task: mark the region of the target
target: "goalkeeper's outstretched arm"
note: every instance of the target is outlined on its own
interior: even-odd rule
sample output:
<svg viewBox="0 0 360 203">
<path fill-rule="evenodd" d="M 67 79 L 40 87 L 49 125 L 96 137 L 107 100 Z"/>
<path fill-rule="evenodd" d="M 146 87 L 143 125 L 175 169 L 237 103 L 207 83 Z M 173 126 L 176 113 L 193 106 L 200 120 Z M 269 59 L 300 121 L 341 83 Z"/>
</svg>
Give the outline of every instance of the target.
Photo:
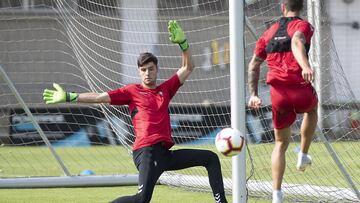
<svg viewBox="0 0 360 203">
<path fill-rule="evenodd" d="M 110 103 L 110 97 L 107 92 L 101 93 L 90 92 L 88 93 L 80 93 L 80 94 L 72 92 L 67 92 L 58 84 L 54 83 L 53 86 L 55 90 L 45 89 L 43 93 L 43 99 L 46 103 L 47 104 L 53 104 L 69 102 L 74 103 L 76 102 L 81 103 Z"/>
<path fill-rule="evenodd" d="M 78 97 L 77 102 L 84 103 L 110 103 L 110 97 L 108 93 L 106 92 L 100 93 L 91 92 L 87 93 L 80 93 Z"/>
<path fill-rule="evenodd" d="M 177 76 L 178 74 L 181 84 L 182 82 L 182 85 L 192 72 L 193 70 L 193 66 L 191 58 L 191 54 L 190 52 L 189 45 L 184 32 L 179 24 L 176 20 L 170 20 L 168 24 L 169 37 L 170 41 L 174 43 L 179 44 L 180 49 L 182 50 L 182 63 L 181 67 L 177 72 Z"/>
</svg>

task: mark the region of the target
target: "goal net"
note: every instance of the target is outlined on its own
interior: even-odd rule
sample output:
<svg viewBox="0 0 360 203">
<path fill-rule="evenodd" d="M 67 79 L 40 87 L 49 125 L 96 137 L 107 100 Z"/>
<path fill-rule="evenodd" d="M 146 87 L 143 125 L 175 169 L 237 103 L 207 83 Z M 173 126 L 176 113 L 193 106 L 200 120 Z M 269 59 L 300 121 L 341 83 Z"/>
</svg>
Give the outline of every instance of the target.
<svg viewBox="0 0 360 203">
<path fill-rule="evenodd" d="M 104 184 L 106 178 L 121 177 L 133 177 L 137 171 L 132 161 L 131 150 L 134 134 L 127 106 L 63 104 L 47 105 L 42 101 L 42 89 L 51 88 L 53 82 L 59 83 L 65 90 L 73 92 L 103 92 L 139 82 L 136 61 L 139 53 L 147 51 L 155 54 L 159 60 L 158 83 L 163 82 L 178 70 L 181 64 L 181 50 L 168 40 L 167 21 L 175 19 L 182 25 L 190 44 L 195 70 L 173 99 L 169 109 L 174 140 L 177 145 L 173 148 L 200 148 L 214 150 L 214 137 L 220 129 L 231 126 L 230 118 L 229 21 L 229 8 L 227 0 L 75 0 L 30 0 L 12 1 L 0 1 L 0 56 L 3 72 L 0 76 L 0 187 L 1 181 L 20 180 L 15 186 L 33 179 L 45 179 L 39 186 L 47 186 L 46 179 L 85 177 L 84 185 Z M 296 172 L 295 166 L 299 144 L 299 129 L 302 117 L 298 117 L 292 129 L 292 140 L 287 153 L 287 165 L 283 186 L 288 201 L 359 201 L 356 192 L 360 186 L 360 167 L 359 132 L 360 120 L 359 103 L 355 98 L 340 62 L 332 39 L 331 22 L 327 14 L 328 0 L 305 5 L 302 17 L 311 21 L 317 30 L 309 58 L 318 75 L 316 85 L 321 103 L 319 124 L 310 152 L 313 158 L 313 165 L 303 173 Z M 258 112 L 247 109 L 246 114 L 247 162 L 246 169 L 248 194 L 253 197 L 271 198 L 271 168 L 270 159 L 274 143 L 269 95 L 269 87 L 265 84 L 266 64 L 261 67 L 261 79 L 258 90 L 265 106 Z M 281 16 L 279 1 L 261 0 L 249 0 L 245 6 L 246 25 L 245 30 L 245 63 L 249 63 L 257 37 Z M 160 179 L 160 183 L 193 190 L 210 191 L 206 169 L 198 167 L 165 173 Z M 231 193 L 231 159 L 219 154 L 227 193 Z M 136 179 L 113 179 L 106 184 L 136 184 Z"/>
</svg>

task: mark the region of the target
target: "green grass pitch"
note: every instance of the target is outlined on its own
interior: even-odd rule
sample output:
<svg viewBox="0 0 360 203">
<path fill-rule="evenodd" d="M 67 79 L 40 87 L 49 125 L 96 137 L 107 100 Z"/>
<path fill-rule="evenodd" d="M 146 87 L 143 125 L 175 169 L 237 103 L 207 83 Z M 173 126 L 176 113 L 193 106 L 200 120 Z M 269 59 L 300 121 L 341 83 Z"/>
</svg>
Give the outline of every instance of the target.
<svg viewBox="0 0 360 203">
<path fill-rule="evenodd" d="M 9 202 L 13 203 L 24 202 L 34 203 L 57 202 L 108 202 L 120 196 L 136 194 L 137 186 L 120 186 L 118 187 L 100 187 L 78 188 L 58 188 L 36 189 L 0 189 L 0 202 Z M 98 174 L 110 174 L 115 172 L 133 174 L 137 172 L 131 158 L 124 148 L 120 147 L 111 147 L 97 146 L 99 147 L 75 148 L 56 148 L 56 150 L 64 161 L 72 174 L 76 174 L 85 169 L 91 169 Z M 46 147 L 0 147 L 0 177 L 5 177 L 28 176 L 32 175 L 39 176 L 59 176 L 63 175 L 61 171 Z M 324 177 L 324 171 L 333 172 L 333 176 L 332 180 L 337 180 L 339 184 L 344 185 L 346 184 L 341 176 L 333 166 L 333 162 L 321 143 L 313 143 L 310 150 L 311 154 L 316 154 L 313 166 L 309 169 L 310 173 L 296 173 L 292 167 L 288 167 L 285 176 L 288 183 L 290 183 L 294 180 L 309 184 L 331 185 L 331 180 L 327 181 Z M 152 202 L 156 203 L 167 202 L 177 203 L 178 202 L 192 202 L 205 203 L 214 201 L 210 193 L 196 192 L 189 191 L 181 188 L 177 188 L 161 185 L 157 185 L 154 192 Z M 270 158 L 273 145 L 270 144 L 249 145 L 254 161 L 254 168 L 256 169 L 257 177 L 261 177 L 265 181 L 272 181 L 269 176 L 270 164 Z M 338 151 L 339 156 L 346 157 L 342 149 L 350 146 L 354 149 L 359 149 L 359 143 L 353 142 L 342 142 L 334 144 L 334 148 Z M 228 168 L 231 163 L 231 159 L 220 155 L 223 168 Z M 206 174 L 204 169 L 197 167 L 179 172 L 188 173 L 201 171 Z M 267 202 L 270 200 L 260 200 L 252 198 L 247 202 Z M 292 143 L 289 147 L 287 154 L 291 155 L 293 147 L 298 144 Z M 288 166 L 295 165 L 296 160 L 288 158 Z M 231 172 L 223 170 L 224 177 L 230 177 Z M 116 165 L 116 159 L 121 160 L 121 165 Z M 231 196 L 227 194 L 229 202 L 231 202 Z M 183 146 L 187 148 L 192 148 L 196 146 Z M 270 152 L 264 156 L 263 152 Z M 213 150 L 213 145 L 208 147 Z M 350 164 L 355 162 L 348 161 Z"/>
</svg>

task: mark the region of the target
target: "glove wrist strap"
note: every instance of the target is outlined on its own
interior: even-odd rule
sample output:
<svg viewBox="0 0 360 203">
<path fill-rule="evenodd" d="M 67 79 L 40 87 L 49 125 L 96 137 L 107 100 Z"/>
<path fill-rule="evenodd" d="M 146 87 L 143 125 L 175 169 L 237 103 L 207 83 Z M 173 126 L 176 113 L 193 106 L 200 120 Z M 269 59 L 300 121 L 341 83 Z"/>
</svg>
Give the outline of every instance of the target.
<svg viewBox="0 0 360 203">
<path fill-rule="evenodd" d="M 73 103 L 77 102 L 78 96 L 78 94 L 73 92 L 66 92 L 66 102 L 70 102 Z"/>
<path fill-rule="evenodd" d="M 189 47 L 189 45 L 187 41 L 187 40 L 186 38 L 183 42 L 179 43 L 179 45 L 182 51 L 186 51 Z"/>
</svg>

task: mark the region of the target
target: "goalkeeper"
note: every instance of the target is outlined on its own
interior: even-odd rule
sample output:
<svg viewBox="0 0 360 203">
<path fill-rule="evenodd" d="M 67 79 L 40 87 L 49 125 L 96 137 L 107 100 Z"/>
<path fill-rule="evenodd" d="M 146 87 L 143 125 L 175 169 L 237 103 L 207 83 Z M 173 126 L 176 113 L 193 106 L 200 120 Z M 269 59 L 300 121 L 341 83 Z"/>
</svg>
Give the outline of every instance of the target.
<svg viewBox="0 0 360 203">
<path fill-rule="evenodd" d="M 43 94 L 45 102 L 49 104 L 68 102 L 95 103 L 107 103 L 113 105 L 128 105 L 134 128 L 136 137 L 133 146 L 133 157 L 134 163 L 139 172 L 138 192 L 135 195 L 120 197 L 111 202 L 118 203 L 123 203 L 132 202 L 141 203 L 150 202 L 155 185 L 161 174 L 165 171 L 182 169 L 197 166 L 203 166 L 207 169 L 211 188 L 216 202 L 225 203 L 227 202 L 225 195 L 220 163 L 217 155 L 209 150 L 186 149 L 174 150 L 169 150 L 174 144 L 171 134 L 170 118 L 168 110 L 170 101 L 185 81 L 193 71 L 193 66 L 189 49 L 189 45 L 182 29 L 176 21 L 169 21 L 168 26 L 170 42 L 179 44 L 182 51 L 182 65 L 174 75 L 159 85 L 156 84 L 158 70 L 158 60 L 152 53 L 141 53 L 137 62 L 139 75 L 141 79 L 141 84 L 131 84 L 121 88 L 102 93 L 72 93 L 66 92 L 57 84 L 53 85 L 56 90 L 51 90 L 45 89 Z"/>
</svg>

